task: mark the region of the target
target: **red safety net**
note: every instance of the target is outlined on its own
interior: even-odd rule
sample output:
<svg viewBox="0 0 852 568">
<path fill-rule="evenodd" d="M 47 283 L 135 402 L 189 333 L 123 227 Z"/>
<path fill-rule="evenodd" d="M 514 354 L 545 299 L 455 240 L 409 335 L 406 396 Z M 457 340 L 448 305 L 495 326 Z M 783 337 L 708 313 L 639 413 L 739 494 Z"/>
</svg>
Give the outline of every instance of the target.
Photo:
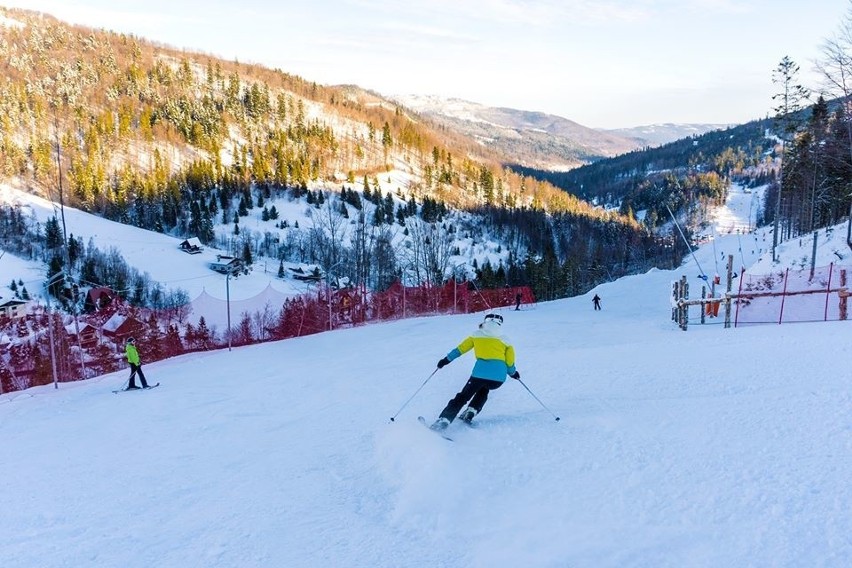
<svg viewBox="0 0 852 568">
<path fill-rule="evenodd" d="M 422 286 L 406 287 L 397 282 L 383 292 L 369 292 L 353 288 L 336 289 L 320 286 L 313 293 L 292 297 L 273 294 L 268 290 L 254 298 L 229 302 L 204 294 L 189 304 L 162 310 L 136 308 L 117 300 L 96 312 L 70 316 L 36 305 L 22 318 L 0 317 L 0 394 L 54 382 L 66 382 L 97 376 L 125 368 L 124 343 L 128 337 L 134 337 L 144 364 L 191 352 L 291 338 L 379 321 L 440 314 L 469 313 L 536 303 L 529 287 L 478 290 L 473 283 L 450 281 L 439 287 Z"/>
</svg>

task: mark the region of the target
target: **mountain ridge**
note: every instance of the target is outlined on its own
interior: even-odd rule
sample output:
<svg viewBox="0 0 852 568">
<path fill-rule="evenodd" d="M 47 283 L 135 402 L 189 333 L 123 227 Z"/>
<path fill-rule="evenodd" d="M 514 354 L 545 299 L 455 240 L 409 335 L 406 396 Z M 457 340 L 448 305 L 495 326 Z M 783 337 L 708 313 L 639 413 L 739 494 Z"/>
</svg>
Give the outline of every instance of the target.
<svg viewBox="0 0 852 568">
<path fill-rule="evenodd" d="M 646 147 L 660 145 L 680 139 L 727 127 L 729 125 L 707 124 L 683 124 L 668 123 L 613 129 L 602 129 L 587 127 L 567 118 L 549 113 L 505 107 L 493 107 L 458 98 L 447 98 L 434 95 L 390 95 L 389 98 L 422 115 L 458 130 L 477 139 L 485 146 L 492 147 L 515 160 L 513 165 L 536 166 L 542 169 L 565 170 Z"/>
</svg>

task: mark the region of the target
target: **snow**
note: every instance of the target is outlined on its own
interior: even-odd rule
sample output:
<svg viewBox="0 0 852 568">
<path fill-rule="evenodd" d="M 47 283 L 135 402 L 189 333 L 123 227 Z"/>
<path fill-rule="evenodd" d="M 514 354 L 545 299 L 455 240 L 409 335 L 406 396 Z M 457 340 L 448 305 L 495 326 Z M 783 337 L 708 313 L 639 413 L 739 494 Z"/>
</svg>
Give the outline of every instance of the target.
<svg viewBox="0 0 852 568">
<path fill-rule="evenodd" d="M 226 295 L 226 277 L 211 270 L 208 265 L 216 259 L 216 254 L 228 254 L 208 245 L 201 254 L 190 255 L 179 249 L 180 244 L 186 237 L 179 238 L 107 220 L 70 207 L 65 207 L 65 220 L 69 237 L 82 238 L 85 245 L 92 238 L 98 247 L 105 252 L 111 247 L 118 249 L 126 261 L 142 273 L 148 273 L 153 280 L 172 288 L 181 288 L 187 291 L 190 298 L 195 298 L 205 291 L 223 299 Z M 293 296 L 297 291 L 277 277 L 278 262 L 274 266 L 262 264 L 247 276 L 240 276 L 237 283 L 229 286 L 231 298 L 244 299 L 260 293 L 268 286 L 278 287 L 281 291 Z M 55 215 L 59 219 L 60 213 L 57 207 L 49 201 L 6 185 L 0 185 L 0 202 L 21 205 L 25 215 L 31 215 L 42 224 Z M 258 230 L 252 218 L 243 221 L 246 229 Z M 4 259 L 0 259 L 0 283 L 5 283 Z"/>
<path fill-rule="evenodd" d="M 21 28 L 25 27 L 25 24 L 21 22 L 3 15 L 0 15 L 0 27 Z"/>
<path fill-rule="evenodd" d="M 491 396 L 474 429 L 454 422 L 448 432 L 456 441 L 445 442 L 416 423 L 418 414 L 432 420 L 466 380 L 473 361 L 469 353 L 427 380 L 437 361 L 477 326 L 482 314 L 418 318 L 221 351 L 196 353 L 144 366 L 147 379 L 163 386 L 153 391 L 111 394 L 127 378 L 127 371 L 0 396 L 0 436 L 5 476 L 0 492 L 0 556 L 5 567 L 125 567 L 368 566 L 372 567 L 617 566 L 847 566 L 852 554 L 852 440 L 849 322 L 767 325 L 733 329 L 693 325 L 684 333 L 670 321 L 670 281 L 699 273 L 689 258 L 675 271 L 654 270 L 600 286 L 584 296 L 503 311 L 505 333 L 514 340 L 522 381 L 547 408 L 511 379 Z M 745 237 L 716 226 L 716 239 L 696 250 L 696 260 L 710 271 L 719 252 L 734 252 L 747 267 L 765 261 L 766 249 L 739 246 Z M 725 219 L 743 214 L 742 200 L 732 198 Z M 824 247 L 842 247 L 845 231 L 836 229 Z M 603 311 L 593 311 L 591 296 L 601 295 Z"/>
<path fill-rule="evenodd" d="M 185 237 L 175 237 L 115 222 L 69 207 L 65 207 L 65 221 L 69 237 L 82 238 L 85 246 L 91 238 L 103 252 L 116 248 L 129 265 L 144 273 L 167 289 L 184 289 L 193 305 L 192 320 L 204 315 L 206 322 L 221 321 L 220 329 L 224 327 L 226 299 L 244 301 L 241 308 L 251 312 L 262 310 L 272 295 L 277 300 L 304 294 L 314 289 L 297 280 L 278 278 L 279 260 L 257 257 L 250 273 L 232 277 L 228 283 L 225 275 L 210 270 L 210 263 L 217 261 L 217 255 L 229 255 L 229 252 L 206 244 L 202 253 L 190 255 L 179 248 Z M 288 221 L 289 229 L 275 229 L 276 221 L 261 221 L 262 208 L 255 208 L 239 222 L 243 233 L 249 230 L 262 237 L 266 231 L 285 239 L 287 231 L 305 231 L 326 221 L 331 200 L 320 210 L 301 200 L 280 197 L 265 200 L 265 207 L 275 206 L 279 213 L 279 221 Z M 41 296 L 45 272 L 45 263 L 23 261 L 8 254 L 0 260 L 0 296 L 13 294 L 7 288 L 13 278 L 24 282 L 32 297 Z M 60 218 L 59 207 L 49 201 L 6 184 L 0 184 L 0 203 L 21 206 L 23 214 L 43 224 L 52 217 Z M 454 265 L 489 259 L 494 267 L 509 255 L 504 246 L 502 254 L 494 251 L 500 246 L 487 235 L 480 234 L 468 239 L 459 234 L 454 245 L 459 247 L 463 256 L 451 258 Z M 409 176 L 397 168 L 376 177 L 383 194 L 401 195 L 407 199 Z M 394 224 L 392 229 L 395 247 L 406 239 L 400 226 Z M 231 235 L 233 224 L 216 224 L 217 235 Z M 353 227 L 355 211 L 350 209 L 353 219 L 342 225 L 341 230 L 348 234 Z M 285 262 L 285 267 L 297 268 L 307 266 L 296 262 Z M 460 214 L 452 219 L 457 223 L 464 215 Z M 356 184 L 344 184 L 361 188 L 360 179 Z M 372 210 L 372 204 L 365 204 L 365 210 Z M 242 312 L 231 310 L 235 317 Z"/>
</svg>

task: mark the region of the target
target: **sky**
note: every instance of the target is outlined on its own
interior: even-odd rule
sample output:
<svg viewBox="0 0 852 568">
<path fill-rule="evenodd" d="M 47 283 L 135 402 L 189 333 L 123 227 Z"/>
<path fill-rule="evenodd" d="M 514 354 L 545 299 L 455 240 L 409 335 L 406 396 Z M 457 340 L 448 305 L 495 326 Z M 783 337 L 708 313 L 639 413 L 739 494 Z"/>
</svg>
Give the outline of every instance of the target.
<svg viewBox="0 0 852 568">
<path fill-rule="evenodd" d="M 738 124 L 772 114 L 772 72 L 786 55 L 801 67 L 801 83 L 817 91 L 820 79 L 812 70 L 824 41 L 836 32 L 849 11 L 849 0 L 528 0 L 382 0 L 300 1 L 244 0 L 240 2 L 150 0 L 143 3 L 112 0 L 3 0 L 2 4 L 42 11 L 72 22 L 134 34 L 180 48 L 271 66 L 322 84 L 354 84 L 387 95 L 437 95 L 490 105 L 555 114 L 589 127 L 615 128 L 664 123 Z"/>
<path fill-rule="evenodd" d="M 0 395 L 0 434 L 4 480 L 0 487 L 0 553 L 4 568 L 127 567 L 235 568 L 285 566 L 490 568 L 495 566 L 590 567 L 847 566 L 852 553 L 852 441 L 849 321 L 723 328 L 717 321 L 680 331 L 670 320 L 669 283 L 685 274 L 694 282 L 697 262 L 710 270 L 719 251 L 737 251 L 737 265 L 752 266 L 763 254 L 730 228 L 748 226 L 751 195 L 736 189 L 712 232 L 716 238 L 674 271 L 653 270 L 599 286 L 581 297 L 499 310 L 505 317 L 503 331 L 515 347 L 522 384 L 512 380 L 493 393 L 471 429 L 456 422 L 446 431 L 455 441 L 447 442 L 417 423 L 418 414 L 432 420 L 468 378 L 473 354 L 466 354 L 430 377 L 438 360 L 475 329 L 483 314 L 424 317 L 359 327 L 267 344 L 191 354 L 146 365 L 144 344 L 139 345 L 146 377 L 159 389 L 112 394 L 128 378 L 125 370 L 82 381 Z M 820 244 L 850 257 L 842 227 Z M 794 240 L 780 250 L 781 267 L 795 263 L 802 251 Z M 603 310 L 593 311 L 592 295 L 601 295 Z M 759 244 L 766 231 L 747 236 Z"/>
</svg>

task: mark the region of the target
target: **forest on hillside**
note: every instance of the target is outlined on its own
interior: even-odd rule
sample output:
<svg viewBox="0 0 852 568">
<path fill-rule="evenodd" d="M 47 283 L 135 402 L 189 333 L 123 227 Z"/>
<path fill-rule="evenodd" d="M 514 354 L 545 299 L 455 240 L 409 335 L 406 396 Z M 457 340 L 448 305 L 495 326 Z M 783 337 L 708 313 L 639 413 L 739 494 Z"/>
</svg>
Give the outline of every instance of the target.
<svg viewBox="0 0 852 568">
<path fill-rule="evenodd" d="M 767 185 L 768 191 L 758 224 L 773 222 L 776 228 L 775 241 L 793 238 L 835 224 L 852 215 L 852 90 L 845 79 L 852 71 L 852 19 L 850 15 L 840 28 L 845 31 L 826 43 L 819 66 L 828 86 L 815 93 L 799 82 L 799 66 L 785 56 L 772 74 L 777 88 L 772 117 L 678 141 L 656 148 L 639 150 L 584 166 L 567 172 L 547 172 L 515 167 L 519 173 L 548 181 L 574 195 L 611 207 L 618 207 L 623 214 L 645 211 L 644 222 L 651 229 L 670 221 L 669 209 L 685 216 L 687 229 L 701 223 L 706 205 L 720 203 L 730 182 L 735 181 L 749 187 Z"/>
<path fill-rule="evenodd" d="M 0 180 L 109 219 L 181 237 L 195 236 L 251 261 L 259 255 L 276 259 L 315 262 L 327 269 L 334 266 L 357 284 L 382 290 L 409 265 L 423 281 L 447 279 L 445 247 L 456 230 L 477 231 L 483 208 L 520 225 L 502 230 L 512 236 L 513 261 L 505 266 L 475 267 L 491 285 L 507 284 L 516 277 L 525 285 L 537 279 L 535 265 L 545 262 L 581 273 L 581 278 L 550 279 L 539 287 L 541 300 L 581 292 L 603 279 L 672 262 L 681 251 L 627 215 L 596 207 L 545 182 L 504 169 L 492 151 L 469 139 L 437 128 L 402 108 L 354 87 L 321 86 L 281 71 L 170 48 L 132 36 L 65 24 L 44 14 L 2 8 L 6 23 L 0 31 Z M 95 244 L 75 242 L 63 234 L 60 248 L 47 243 L 46 228 L 24 222 L 28 242 L 16 239 L 26 258 L 38 258 L 50 266 L 50 276 L 60 271 L 80 274 L 81 266 L 67 253 L 70 246 L 87 251 Z M 325 212 L 312 227 L 285 227 L 268 209 L 269 229 L 259 233 L 240 229 L 239 220 L 277 198 L 295 199 Z M 413 234 L 415 253 L 394 249 L 387 234 L 393 229 Z M 406 173 L 406 186 L 383 190 L 379 178 L 392 169 Z M 90 269 L 85 280 L 89 285 L 113 285 L 114 271 Z M 626 258 L 621 250 L 605 250 L 613 235 L 642 248 Z M 345 218 L 351 240 L 344 247 L 330 230 L 342 223 Z M 142 301 L 157 294 L 149 290 L 133 294 Z M 22 228 L 9 221 L 5 235 Z M 569 238 L 590 245 L 563 246 Z M 447 219 L 447 212 L 458 212 L 458 219 Z M 5 219 L 17 218 L 8 210 Z"/>
</svg>

